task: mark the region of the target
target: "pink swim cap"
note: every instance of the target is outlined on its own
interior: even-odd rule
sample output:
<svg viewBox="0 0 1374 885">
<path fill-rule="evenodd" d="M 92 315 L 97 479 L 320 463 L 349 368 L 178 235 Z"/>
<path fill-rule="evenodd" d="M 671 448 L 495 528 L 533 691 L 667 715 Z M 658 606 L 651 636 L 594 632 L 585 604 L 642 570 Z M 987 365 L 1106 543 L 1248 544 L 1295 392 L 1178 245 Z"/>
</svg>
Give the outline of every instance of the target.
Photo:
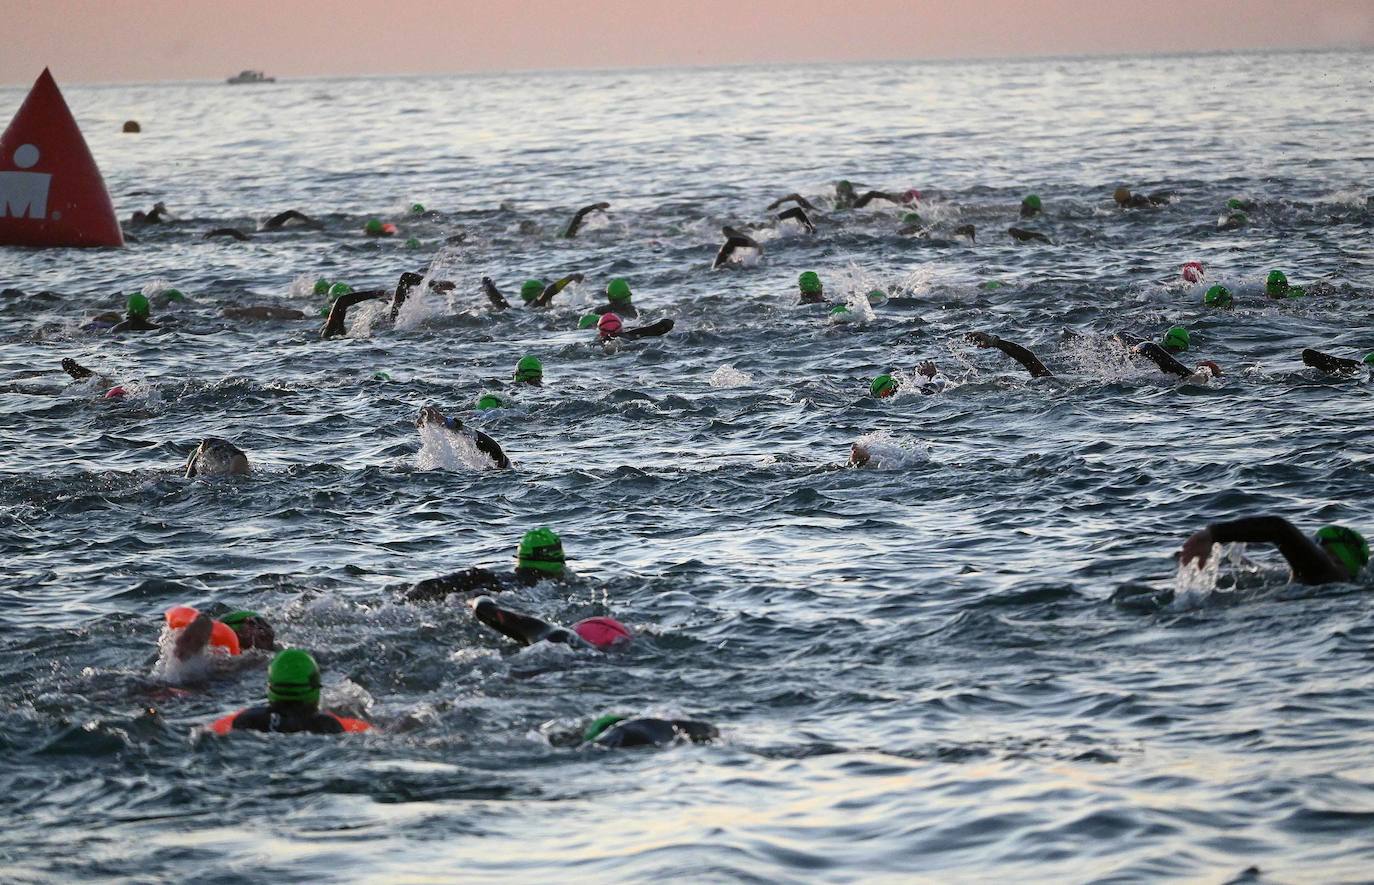
<svg viewBox="0 0 1374 885">
<path fill-rule="evenodd" d="M 109 390 L 104 394 L 104 398 L 108 399 L 119 398 L 125 396 L 127 392 L 123 386 L 115 386 Z"/>
<path fill-rule="evenodd" d="M 622 321 L 616 314 L 608 312 L 602 315 L 599 320 L 597 326 L 599 333 L 604 337 L 609 337 L 617 335 L 621 332 L 622 326 Z"/>
<path fill-rule="evenodd" d="M 1191 283 L 1199 282 L 1205 275 L 1202 263 L 1198 261 L 1191 261 L 1185 263 L 1182 267 L 1182 276 L 1185 281 Z"/>
<path fill-rule="evenodd" d="M 601 650 L 606 650 L 622 643 L 628 643 L 633 637 L 628 628 L 620 622 L 610 617 L 599 616 L 582 620 L 573 625 L 573 631 L 584 640 Z"/>
<path fill-rule="evenodd" d="M 918 203 L 921 198 L 921 193 L 916 188 L 911 188 L 904 192 L 902 196 L 905 202 L 914 204 Z"/>
</svg>

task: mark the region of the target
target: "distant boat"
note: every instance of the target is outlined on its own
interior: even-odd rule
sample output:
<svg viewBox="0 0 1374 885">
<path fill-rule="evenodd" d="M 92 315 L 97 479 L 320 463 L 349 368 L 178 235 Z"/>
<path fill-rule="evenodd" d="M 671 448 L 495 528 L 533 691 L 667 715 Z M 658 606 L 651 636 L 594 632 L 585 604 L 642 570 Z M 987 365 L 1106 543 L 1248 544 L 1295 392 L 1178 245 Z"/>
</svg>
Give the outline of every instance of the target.
<svg viewBox="0 0 1374 885">
<path fill-rule="evenodd" d="M 275 83 L 275 78 L 264 76 L 263 71 L 251 70 L 245 70 L 236 76 L 227 79 L 227 84 L 248 84 L 271 83 Z"/>
</svg>

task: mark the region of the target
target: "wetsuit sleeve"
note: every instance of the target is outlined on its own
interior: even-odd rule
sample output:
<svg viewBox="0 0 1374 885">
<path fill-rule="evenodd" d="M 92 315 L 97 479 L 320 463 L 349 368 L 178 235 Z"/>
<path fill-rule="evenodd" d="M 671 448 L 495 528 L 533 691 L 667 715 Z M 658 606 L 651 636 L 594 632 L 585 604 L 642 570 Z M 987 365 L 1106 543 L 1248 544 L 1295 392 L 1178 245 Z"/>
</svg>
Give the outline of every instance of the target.
<svg viewBox="0 0 1374 885">
<path fill-rule="evenodd" d="M 271 710 L 266 706 L 246 709 L 234 714 L 230 720 L 229 730 L 250 730 L 266 732 L 271 730 Z"/>
<path fill-rule="evenodd" d="M 571 221 L 564 235 L 567 238 L 574 238 L 576 235 L 586 215 L 594 211 L 609 209 L 609 203 L 601 202 L 581 208 L 577 211 Z"/>
<path fill-rule="evenodd" d="M 634 339 L 646 337 L 652 337 L 664 335 L 671 331 L 674 326 L 674 321 L 670 318 L 665 318 L 649 325 L 623 331 L 619 337 L 627 339 Z"/>
<path fill-rule="evenodd" d="M 1214 542 L 1225 543 L 1248 542 L 1274 544 L 1290 565 L 1295 579 L 1303 583 L 1318 583 L 1348 580 L 1349 576 L 1343 573 L 1318 545 L 1285 519 L 1273 516 L 1260 516 L 1210 524 L 1207 528 Z"/>
<path fill-rule="evenodd" d="M 770 211 L 776 209 L 784 203 L 789 202 L 796 202 L 800 208 L 815 211 L 816 207 L 799 194 L 795 193 L 791 193 L 786 196 L 772 202 L 766 208 Z"/>
<path fill-rule="evenodd" d="M 881 199 L 896 203 L 901 203 L 900 196 L 874 190 L 870 190 L 859 198 L 854 204 L 854 208 L 863 208 L 874 199 Z"/>
<path fill-rule="evenodd" d="M 509 309 L 510 305 L 495 286 L 493 281 L 488 277 L 482 278 L 482 291 L 495 308 L 503 310 Z"/>
<path fill-rule="evenodd" d="M 686 736 L 694 743 L 704 743 L 719 738 L 719 731 L 715 726 L 706 722 L 691 720 L 673 720 L 672 724 L 678 732 Z"/>
<path fill-rule="evenodd" d="M 325 713 L 321 712 L 312 717 L 304 730 L 317 734 L 341 734 L 347 730 L 342 720 L 331 713 Z"/>
<path fill-rule="evenodd" d="M 993 336 L 991 345 L 1016 361 L 1029 372 L 1032 377 L 1054 377 L 1051 373 L 1031 351 L 1021 345 Z"/>
<path fill-rule="evenodd" d="M 490 457 L 499 469 L 506 469 L 510 467 L 511 463 L 499 444 L 492 438 L 481 431 L 473 430 L 476 445 L 479 450 Z"/>
<path fill-rule="evenodd" d="M 1362 367 L 1362 363 L 1354 360 L 1340 358 L 1312 349 L 1303 349 L 1302 354 L 1302 361 L 1307 365 L 1328 374 L 1349 373 L 1358 372 Z"/>
<path fill-rule="evenodd" d="M 346 315 L 349 308 L 362 301 L 383 298 L 389 294 L 381 290 L 372 290 L 361 292 L 354 292 L 343 295 L 336 299 L 333 303 L 322 333 L 323 339 L 346 334 Z"/>
<path fill-rule="evenodd" d="M 556 642 L 571 642 L 577 638 L 571 631 L 532 616 L 501 608 L 491 599 L 484 597 L 475 601 L 473 608 L 474 615 L 481 623 L 526 646 L 545 640 Z"/>
<path fill-rule="evenodd" d="M 533 306 L 542 307 L 547 306 L 556 295 L 573 282 L 580 282 L 584 279 L 584 275 L 580 273 L 574 273 L 557 280 L 546 287 L 539 297 L 532 302 Z"/>
<path fill-rule="evenodd" d="M 815 233 L 815 227 L 803 209 L 799 207 L 794 207 L 779 213 L 778 220 L 787 220 L 789 219 L 797 221 L 811 233 Z"/>
<path fill-rule="evenodd" d="M 678 734 L 675 723 L 660 719 L 644 718 L 620 722 L 608 729 L 596 739 L 595 743 L 603 746 L 617 748 L 626 748 L 648 746 L 664 746 L 673 742 Z"/>
<path fill-rule="evenodd" d="M 1128 348 L 1134 347 L 1147 342 L 1149 340 L 1128 332 L 1117 332 L 1114 337 L 1124 346 Z"/>
<path fill-rule="evenodd" d="M 473 567 L 455 573 L 418 582 L 403 595 L 407 601 L 433 601 L 453 593 L 484 592 L 501 592 L 504 586 L 499 576 L 488 569 Z"/>
<path fill-rule="evenodd" d="M 1147 341 L 1137 346 L 1138 352 L 1147 357 L 1156 364 L 1159 369 L 1163 372 L 1185 378 L 1193 374 L 1191 370 L 1175 358 L 1156 343 Z"/>
<path fill-rule="evenodd" d="M 220 236 L 227 236 L 239 241 L 249 241 L 250 236 L 235 228 L 226 227 L 211 230 L 202 235 L 202 239 L 208 239 Z"/>
<path fill-rule="evenodd" d="M 401 307 L 414 289 L 423 281 L 423 275 L 412 272 L 402 272 L 394 292 L 390 312 L 391 320 L 395 320 Z"/>
<path fill-rule="evenodd" d="M 264 224 L 264 229 L 277 229 L 281 227 L 288 221 L 295 220 L 300 221 L 305 224 L 313 225 L 317 223 L 311 218 L 303 213 L 292 209 L 279 213 L 266 221 Z"/>
</svg>

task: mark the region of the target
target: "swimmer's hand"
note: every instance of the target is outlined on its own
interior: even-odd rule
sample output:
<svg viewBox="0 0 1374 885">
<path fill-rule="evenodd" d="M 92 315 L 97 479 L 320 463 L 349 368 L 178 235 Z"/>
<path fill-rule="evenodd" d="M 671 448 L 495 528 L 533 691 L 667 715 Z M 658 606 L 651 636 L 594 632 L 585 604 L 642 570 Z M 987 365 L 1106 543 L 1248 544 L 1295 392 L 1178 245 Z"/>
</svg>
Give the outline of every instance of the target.
<svg viewBox="0 0 1374 885">
<path fill-rule="evenodd" d="M 1212 548 L 1215 542 L 1210 529 L 1204 528 L 1191 536 L 1187 539 L 1178 553 L 1179 565 L 1187 565 L 1192 562 L 1205 563 L 1210 556 Z"/>
<path fill-rule="evenodd" d="M 965 340 L 975 345 L 980 348 L 988 348 L 995 347 L 998 340 L 997 337 L 981 331 L 975 331 L 964 334 Z"/>
<path fill-rule="evenodd" d="M 855 442 L 852 446 L 849 462 L 850 466 L 861 467 L 869 463 L 871 459 L 871 455 L 867 447 L 860 443 Z"/>
<path fill-rule="evenodd" d="M 451 420 L 444 415 L 437 407 L 431 406 L 425 406 L 421 410 L 416 420 L 416 424 L 417 428 L 421 428 L 428 424 L 437 424 L 452 428 Z"/>
<path fill-rule="evenodd" d="M 214 622 L 206 613 L 199 613 L 195 619 L 183 629 L 174 646 L 174 656 L 180 661 L 185 661 L 200 653 L 207 645 L 213 630 Z"/>
<path fill-rule="evenodd" d="M 938 373 L 938 369 L 936 365 L 933 361 L 928 360 L 921 363 L 917 368 L 917 373 L 928 378 L 933 378 Z"/>
</svg>

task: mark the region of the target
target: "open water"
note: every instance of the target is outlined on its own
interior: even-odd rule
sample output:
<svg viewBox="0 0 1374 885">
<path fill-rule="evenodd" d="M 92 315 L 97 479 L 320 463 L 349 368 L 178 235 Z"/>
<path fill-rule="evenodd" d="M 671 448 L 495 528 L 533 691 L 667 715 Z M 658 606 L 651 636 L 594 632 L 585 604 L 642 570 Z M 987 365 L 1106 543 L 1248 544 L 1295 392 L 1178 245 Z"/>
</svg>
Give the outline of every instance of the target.
<svg viewBox="0 0 1374 885">
<path fill-rule="evenodd" d="M 10 881 L 628 880 L 825 881 L 1367 881 L 1374 877 L 1374 613 L 1368 583 L 1291 587 L 1274 551 L 1253 546 L 1212 575 L 1176 577 L 1172 552 L 1208 520 L 1275 512 L 1310 530 L 1332 521 L 1374 531 L 1369 381 L 1319 377 L 1297 358 L 1305 345 L 1358 359 L 1373 348 L 1374 55 L 1309 53 L 292 81 L 254 87 L 183 83 L 65 88 L 123 219 L 161 199 L 180 220 L 138 230 L 125 250 L 0 250 L 0 325 L 0 816 L 0 877 Z M 230 672 L 170 673 L 157 661 L 161 611 L 178 603 L 256 608 L 324 665 L 326 702 L 378 725 L 366 736 L 207 736 L 198 726 L 263 698 L 263 658 Z M 563 623 L 604 612 L 631 624 L 639 640 L 619 655 L 513 646 L 475 623 L 462 603 L 402 604 L 396 594 L 412 582 L 474 564 L 507 569 L 521 532 L 543 524 L 559 530 L 579 579 L 510 593 L 505 604 Z M 321 341 L 315 278 L 389 288 L 402 270 L 429 270 L 458 288 L 409 305 L 395 326 L 358 308 L 349 338 Z M 578 748 L 561 739 L 604 712 L 686 715 L 718 724 L 719 743 L 634 752 Z M 607 352 L 575 320 L 615 275 L 629 279 L 645 321 L 675 317 L 674 333 Z M 489 472 L 417 435 L 413 418 L 428 403 L 459 415 L 502 442 L 516 469 Z M 1217 360 L 1222 379 L 1178 383 L 1107 340 L 1117 330 L 1156 338 L 1175 323 L 1191 330 L 1189 359 Z M 798 272 L 815 269 L 836 301 L 877 288 L 911 300 L 846 325 L 795 301 Z M 165 331 L 119 337 L 84 327 L 135 290 L 173 286 L 189 300 L 153 310 Z M 512 296 L 523 279 L 586 273 L 548 312 L 491 312 L 477 288 L 486 274 Z M 920 188 L 928 238 L 900 233 L 902 208 L 830 209 L 840 178 L 863 190 Z M 226 481 L 182 478 L 187 453 L 212 434 L 246 450 L 255 473 Z M 934 358 L 951 383 L 941 395 L 867 396 L 872 376 Z M 976 328 L 1031 346 L 1059 378 L 1033 382 L 1011 361 L 961 340 Z M 289 207 L 326 223 L 240 241 L 201 239 L 213 227 L 254 227 Z M 764 255 L 712 272 L 721 224 L 756 230 Z M 1041 195 L 1049 244 L 1018 244 L 1004 233 L 1026 193 Z M 819 205 L 814 237 L 763 208 L 791 190 Z M 234 323 L 220 310 L 247 304 L 297 307 L 309 320 Z M 127 387 L 123 400 L 58 371 L 68 355 Z M 514 391 L 504 380 L 526 352 L 545 361 L 546 387 Z M 1115 185 L 1176 194 L 1157 210 L 1117 210 Z M 575 208 L 604 199 L 612 208 L 571 241 L 559 235 Z M 1315 295 L 1268 302 L 1262 280 L 1275 267 Z M 1118 590 L 1177 588 L 1172 604 L 1123 605 Z M 1217 229 L 1230 197 L 1258 203 L 1243 229 Z M 1202 289 L 1220 281 L 1237 294 L 1234 312 L 1204 309 Z M 844 469 L 851 442 L 868 436 L 878 467 Z M 370 216 L 398 225 L 396 239 L 364 238 Z M 496 413 L 471 411 L 488 388 L 511 401 Z M 1206 284 L 1183 283 L 1180 264 L 1204 261 Z M 4 88 L 0 118 L 16 110 L 26 89 Z"/>
</svg>

